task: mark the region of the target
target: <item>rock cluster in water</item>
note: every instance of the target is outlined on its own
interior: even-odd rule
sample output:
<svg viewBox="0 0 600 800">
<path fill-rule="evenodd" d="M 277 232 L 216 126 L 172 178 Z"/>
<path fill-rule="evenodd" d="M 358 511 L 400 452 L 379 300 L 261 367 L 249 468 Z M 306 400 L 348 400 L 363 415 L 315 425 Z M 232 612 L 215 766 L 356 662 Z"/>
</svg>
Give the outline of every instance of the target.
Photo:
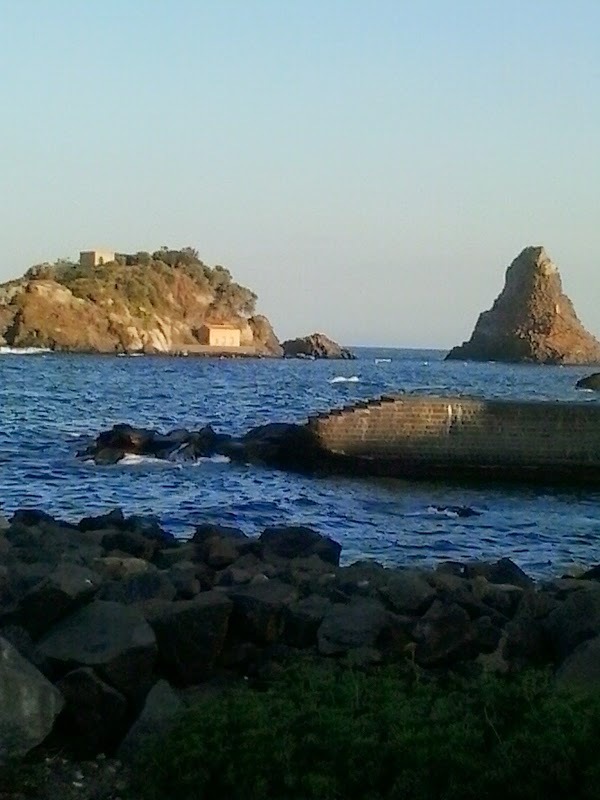
<svg viewBox="0 0 600 800">
<path fill-rule="evenodd" d="M 314 333 L 304 337 L 284 341 L 282 345 L 284 357 L 288 357 L 316 359 L 344 359 L 349 360 L 357 358 L 349 349 L 342 347 L 324 334 L 320 333 Z"/>
<path fill-rule="evenodd" d="M 365 668 L 379 664 L 411 665 L 411 670 L 486 669 L 507 672 L 545 663 L 555 669 L 559 680 L 572 683 L 600 681 L 600 567 L 593 568 L 578 579 L 557 579 L 538 586 L 511 561 L 441 564 L 437 569 L 386 568 L 370 560 L 339 567 L 341 545 L 307 527 L 272 527 L 251 538 L 238 529 L 199 524 L 190 541 L 177 541 L 153 519 L 124 516 L 119 510 L 70 525 L 41 512 L 24 510 L 16 513 L 0 532 L 0 762 L 23 756 L 36 747 L 60 748 L 82 759 L 103 751 L 130 758 L 149 731 L 161 730 L 185 705 L 189 690 L 217 677 L 265 676 L 280 664 L 308 654 Z"/>
<path fill-rule="evenodd" d="M 480 315 L 470 339 L 450 351 L 446 358 L 452 359 L 484 361 L 489 360 L 508 362 L 535 362 L 549 364 L 588 364 L 600 363 L 600 343 L 582 325 L 569 298 L 564 294 L 558 270 L 542 247 L 526 247 L 507 269 L 504 288 L 491 308 Z"/>
<path fill-rule="evenodd" d="M 177 429 L 164 434 L 152 429 L 139 428 L 126 424 L 117 424 L 111 429 L 100 433 L 90 445 L 79 452 L 78 456 L 92 458 L 97 464 L 104 465 L 117 463 L 128 454 L 152 457 L 167 460 L 192 460 L 217 456 L 224 456 L 234 461 L 249 463 L 263 463 L 278 467 L 308 469 L 314 466 L 316 445 L 314 438 L 307 426 L 288 423 L 269 423 L 252 429 L 240 438 L 217 433 L 209 424 L 196 431 Z"/>
</svg>

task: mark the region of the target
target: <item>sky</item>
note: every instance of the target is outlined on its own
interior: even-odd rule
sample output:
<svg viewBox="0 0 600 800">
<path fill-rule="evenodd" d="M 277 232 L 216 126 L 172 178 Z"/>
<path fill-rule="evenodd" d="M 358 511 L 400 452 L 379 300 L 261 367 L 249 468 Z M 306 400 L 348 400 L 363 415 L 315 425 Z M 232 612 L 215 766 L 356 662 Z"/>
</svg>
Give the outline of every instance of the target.
<svg viewBox="0 0 600 800">
<path fill-rule="evenodd" d="M 321 330 L 344 344 L 446 348 L 468 339 L 479 312 L 489 307 L 502 286 L 505 268 L 524 246 L 543 244 L 561 271 L 564 287 L 586 327 L 600 336 L 600 3 L 593 0 L 145 0 L 0 0 L 0 281 L 16 277 L 31 265 L 102 246 L 121 252 L 193 245 L 206 263 L 227 265 L 237 281 L 252 288 L 281 339 Z"/>
</svg>

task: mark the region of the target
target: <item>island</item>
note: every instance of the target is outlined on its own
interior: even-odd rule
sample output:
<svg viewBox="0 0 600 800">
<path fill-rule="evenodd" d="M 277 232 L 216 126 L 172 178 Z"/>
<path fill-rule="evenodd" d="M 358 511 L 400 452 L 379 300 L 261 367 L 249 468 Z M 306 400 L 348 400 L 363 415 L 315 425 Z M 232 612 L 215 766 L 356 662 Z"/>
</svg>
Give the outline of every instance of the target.
<svg viewBox="0 0 600 800">
<path fill-rule="evenodd" d="M 164 247 L 157 251 L 126 254 L 98 250 L 82 251 L 77 262 L 64 259 L 32 266 L 23 277 L 0 285 L 0 346 L 49 348 L 54 351 L 105 353 L 156 353 L 190 355 L 214 355 L 281 356 L 282 350 L 268 318 L 255 314 L 257 296 L 253 291 L 235 282 L 229 270 L 222 266 L 207 267 L 194 248 L 171 249 Z"/>
</svg>

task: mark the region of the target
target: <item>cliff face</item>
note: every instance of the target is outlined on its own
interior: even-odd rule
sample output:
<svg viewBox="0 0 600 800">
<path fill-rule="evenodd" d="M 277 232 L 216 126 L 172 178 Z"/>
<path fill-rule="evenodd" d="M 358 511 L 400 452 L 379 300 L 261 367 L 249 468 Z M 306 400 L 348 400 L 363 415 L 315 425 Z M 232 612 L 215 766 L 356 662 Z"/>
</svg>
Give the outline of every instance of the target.
<svg viewBox="0 0 600 800">
<path fill-rule="evenodd" d="M 470 339 L 450 351 L 446 358 L 477 361 L 532 362 L 552 364 L 573 364 L 600 363 L 600 344 L 581 324 L 569 299 L 562 291 L 561 279 L 557 268 L 542 247 L 526 247 L 507 269 L 504 288 L 491 308 L 480 315 Z"/>
<path fill-rule="evenodd" d="M 131 256 L 118 256 L 116 262 L 89 268 L 66 262 L 34 267 L 21 279 L 0 286 L 0 343 L 15 347 L 48 347 L 53 349 L 86 352 L 171 352 L 198 344 L 201 327 L 207 323 L 225 323 L 240 329 L 242 346 L 255 348 L 257 354 L 281 355 L 281 347 L 266 317 L 253 317 L 256 295 L 233 281 L 229 272 L 221 267 L 209 268 L 200 261 L 193 250 L 171 251 L 165 249 L 152 254 L 142 253 Z"/>
</svg>

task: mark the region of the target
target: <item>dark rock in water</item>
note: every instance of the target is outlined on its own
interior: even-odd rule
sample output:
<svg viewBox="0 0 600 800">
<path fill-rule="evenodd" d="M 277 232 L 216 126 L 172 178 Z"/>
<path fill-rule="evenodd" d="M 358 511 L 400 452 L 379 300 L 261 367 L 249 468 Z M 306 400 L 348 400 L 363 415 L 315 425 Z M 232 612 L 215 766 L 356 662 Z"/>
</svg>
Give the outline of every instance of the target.
<svg viewBox="0 0 600 800">
<path fill-rule="evenodd" d="M 248 463 L 265 463 L 275 466 L 304 467 L 309 468 L 313 465 L 316 446 L 314 435 L 306 426 L 283 423 L 273 423 L 254 428 L 238 440 L 226 434 L 217 434 L 209 424 L 198 431 L 179 430 L 166 434 L 144 429 L 136 429 L 129 425 L 117 425 L 111 430 L 100 433 L 92 444 L 77 455 L 84 457 L 92 457 L 96 463 L 104 465 L 117 463 L 127 454 L 145 455 L 160 459 L 191 459 L 224 455 L 234 461 Z M 124 526 L 123 519 L 105 519 L 108 525 Z M 84 520 L 82 529 L 89 530 L 89 520 Z M 99 521 L 94 524 L 96 529 L 100 527 Z"/>
<path fill-rule="evenodd" d="M 63 707 L 64 701 L 60 691 L 54 686 L 7 641 L 0 637 L 0 766 L 10 760 L 23 756 L 43 741 L 50 732 L 59 713 Z"/>
<path fill-rule="evenodd" d="M 451 515 L 455 515 L 456 517 L 465 518 L 477 516 L 481 516 L 481 512 L 467 506 L 453 506 L 455 505 L 446 506 L 434 505 L 433 508 L 439 512 L 445 512 Z"/>
<path fill-rule="evenodd" d="M 267 558 L 273 555 L 288 559 L 299 558 L 307 558 L 312 555 L 316 555 L 325 562 L 338 566 L 341 552 L 341 545 L 328 537 L 322 535 L 310 528 L 302 526 L 276 526 L 265 529 L 259 540 L 263 548 L 263 552 Z"/>
<path fill-rule="evenodd" d="M 240 441 L 243 448 L 244 459 L 250 462 L 260 462 L 274 466 L 311 469 L 315 463 L 315 456 L 318 449 L 314 435 L 306 426 L 287 423 L 270 423 L 250 430 Z"/>
<path fill-rule="evenodd" d="M 577 316 L 570 300 L 563 292 L 559 272 L 542 247 L 526 247 L 507 269 L 504 288 L 490 309 L 480 314 L 470 340 L 450 350 L 447 359 L 514 362 L 533 362 L 551 364 L 600 364 L 600 343 L 583 326 Z"/>
<path fill-rule="evenodd" d="M 596 565 L 585 572 L 581 575 L 579 577 L 580 580 L 595 580 L 600 581 L 600 565 Z"/>
<path fill-rule="evenodd" d="M 285 357 L 291 357 L 321 359 L 321 358 L 334 359 L 355 359 L 354 354 L 348 349 L 341 346 L 322 333 L 314 333 L 310 335 L 292 340 L 288 340 L 282 343 L 283 351 Z"/>
<path fill-rule="evenodd" d="M 600 373 L 594 373 L 577 381 L 576 388 L 592 390 L 596 391 L 600 391 Z"/>
<path fill-rule="evenodd" d="M 57 684 L 66 701 L 60 720 L 59 738 L 62 732 L 71 749 L 79 758 L 88 758 L 98 753 L 113 749 L 118 743 L 124 731 L 127 702 L 124 696 L 100 679 L 90 667 L 83 667 L 72 671 L 65 675 Z"/>
</svg>

